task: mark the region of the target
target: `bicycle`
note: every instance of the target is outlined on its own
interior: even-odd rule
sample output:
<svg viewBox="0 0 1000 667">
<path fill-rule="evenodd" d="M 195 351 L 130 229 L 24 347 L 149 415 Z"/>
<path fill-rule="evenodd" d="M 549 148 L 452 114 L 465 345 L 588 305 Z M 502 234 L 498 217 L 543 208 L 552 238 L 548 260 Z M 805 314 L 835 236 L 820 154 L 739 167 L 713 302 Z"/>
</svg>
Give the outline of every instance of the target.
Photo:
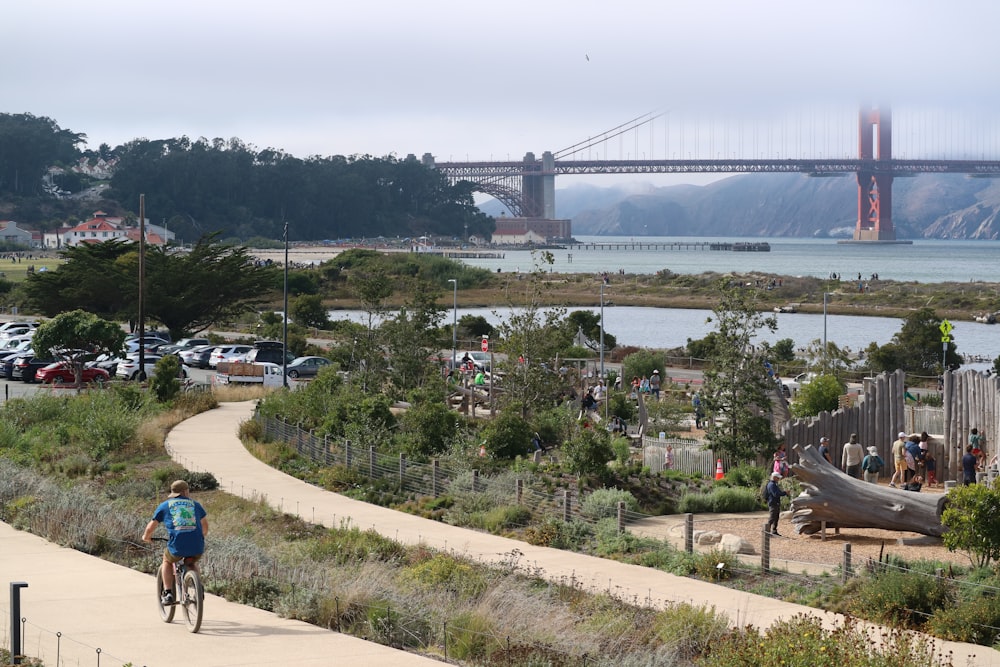
<svg viewBox="0 0 1000 667">
<path fill-rule="evenodd" d="M 203 585 L 199 574 L 193 566 L 195 562 L 190 558 L 185 558 L 173 563 L 174 579 L 173 602 L 163 603 L 163 595 L 164 589 L 162 567 L 158 567 L 156 581 L 156 597 L 160 615 L 162 620 L 167 623 L 172 622 L 177 606 L 182 606 L 187 623 L 189 632 L 197 633 L 201 626 L 203 617 L 204 591 Z M 154 541 L 168 542 L 168 538 L 154 537 Z"/>
</svg>

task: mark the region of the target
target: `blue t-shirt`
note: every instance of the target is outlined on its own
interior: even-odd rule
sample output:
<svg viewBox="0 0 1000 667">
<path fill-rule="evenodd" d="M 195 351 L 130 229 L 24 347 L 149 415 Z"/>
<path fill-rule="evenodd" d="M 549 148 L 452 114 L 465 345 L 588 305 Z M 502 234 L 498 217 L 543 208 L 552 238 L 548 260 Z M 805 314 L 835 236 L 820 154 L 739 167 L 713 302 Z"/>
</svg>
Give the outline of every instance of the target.
<svg viewBox="0 0 1000 667">
<path fill-rule="evenodd" d="M 172 555 L 186 557 L 201 555 L 204 550 L 204 537 L 200 520 L 206 516 L 204 508 L 197 502 L 189 498 L 177 497 L 166 500 L 156 508 L 153 518 L 164 525 L 169 534 L 168 549 Z"/>
<path fill-rule="evenodd" d="M 967 453 L 963 455 L 962 462 L 963 472 L 965 479 L 972 481 L 976 481 L 976 474 L 977 458 L 972 454 L 967 452 Z"/>
</svg>

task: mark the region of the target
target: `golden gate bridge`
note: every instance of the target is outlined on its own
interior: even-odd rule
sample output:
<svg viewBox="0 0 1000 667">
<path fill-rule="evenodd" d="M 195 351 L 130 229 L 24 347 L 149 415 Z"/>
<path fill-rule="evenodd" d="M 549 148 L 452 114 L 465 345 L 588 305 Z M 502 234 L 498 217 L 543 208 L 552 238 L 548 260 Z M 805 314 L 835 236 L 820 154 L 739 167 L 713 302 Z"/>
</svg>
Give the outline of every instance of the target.
<svg viewBox="0 0 1000 667">
<path fill-rule="evenodd" d="M 968 139 L 970 134 L 979 139 L 968 153 L 980 153 L 978 158 L 937 157 L 900 159 L 893 157 L 892 110 L 887 106 L 862 105 L 858 111 L 856 155 L 840 157 L 798 157 L 764 156 L 759 146 L 773 143 L 772 131 L 768 130 L 766 139 L 741 127 L 732 146 L 751 153 L 756 157 L 736 157 L 729 139 L 704 138 L 688 139 L 687 148 L 693 144 L 696 152 L 707 143 L 707 152 L 716 154 L 716 158 L 694 157 L 662 159 L 647 158 L 599 159 L 589 157 L 610 141 L 638 131 L 666 114 L 658 113 L 646 114 L 592 138 L 556 152 L 544 152 L 540 159 L 530 152 L 520 161 L 494 161 L 436 162 L 431 154 L 422 157 L 424 165 L 440 170 L 452 182 L 466 181 L 473 184 L 474 190 L 493 196 L 507 207 L 515 218 L 542 221 L 555 221 L 555 177 L 561 175 L 706 173 L 711 174 L 770 173 L 799 173 L 814 177 L 855 175 L 858 183 L 858 211 L 854 240 L 858 242 L 892 242 L 896 240 L 892 219 L 892 184 L 894 178 L 926 174 L 967 174 L 974 177 L 1000 177 L 1000 160 L 987 159 L 983 139 L 967 126 L 960 130 L 945 130 L 937 143 L 946 147 Z M 919 123 L 918 149 L 929 150 L 926 127 Z M 800 123 L 794 142 L 802 153 L 806 143 Z M 673 144 L 684 154 L 685 144 L 681 138 Z M 787 138 L 782 134 L 781 145 L 787 149 Z M 990 147 L 989 153 L 1000 152 L 996 147 Z M 654 152 L 651 138 L 650 155 Z M 577 157 L 586 152 L 588 158 Z"/>
</svg>

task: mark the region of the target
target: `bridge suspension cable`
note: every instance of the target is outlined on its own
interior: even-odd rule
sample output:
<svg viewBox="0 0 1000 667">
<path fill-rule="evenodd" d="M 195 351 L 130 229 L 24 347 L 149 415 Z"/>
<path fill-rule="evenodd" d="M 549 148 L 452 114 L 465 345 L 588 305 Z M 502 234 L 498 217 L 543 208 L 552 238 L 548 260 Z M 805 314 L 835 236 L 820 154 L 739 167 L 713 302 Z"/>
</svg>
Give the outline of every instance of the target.
<svg viewBox="0 0 1000 667">
<path fill-rule="evenodd" d="M 666 111 L 658 111 L 654 110 L 641 115 L 596 136 L 587 139 L 553 153 L 555 159 L 564 159 L 631 131 L 635 130 L 654 121 L 667 113 Z"/>
</svg>

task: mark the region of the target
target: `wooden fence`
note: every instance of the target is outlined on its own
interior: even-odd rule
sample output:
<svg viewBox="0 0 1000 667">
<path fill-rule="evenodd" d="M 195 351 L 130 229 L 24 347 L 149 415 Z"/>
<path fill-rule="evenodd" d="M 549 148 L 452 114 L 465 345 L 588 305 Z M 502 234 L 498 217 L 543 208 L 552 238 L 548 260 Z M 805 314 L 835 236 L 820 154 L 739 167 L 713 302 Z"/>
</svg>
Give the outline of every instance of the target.
<svg viewBox="0 0 1000 667">
<path fill-rule="evenodd" d="M 818 446 L 820 437 L 829 437 L 831 441 L 830 453 L 835 465 L 841 467 L 842 446 L 854 432 L 864 447 L 875 446 L 891 474 L 892 462 L 891 446 L 900 431 L 910 433 L 926 431 L 932 436 L 931 447 L 938 462 L 938 480 L 956 479 L 961 470 L 961 460 L 971 427 L 985 435 L 987 452 L 991 456 L 999 452 L 996 447 L 1000 433 L 1000 378 L 973 371 L 946 372 L 943 384 L 943 408 L 938 409 L 905 405 L 905 372 L 897 370 L 893 373 L 884 373 L 872 379 L 865 378 L 860 398 L 854 405 L 831 412 L 823 412 L 814 418 L 787 422 L 782 432 L 792 463 L 797 460 L 792 447 Z"/>
</svg>

